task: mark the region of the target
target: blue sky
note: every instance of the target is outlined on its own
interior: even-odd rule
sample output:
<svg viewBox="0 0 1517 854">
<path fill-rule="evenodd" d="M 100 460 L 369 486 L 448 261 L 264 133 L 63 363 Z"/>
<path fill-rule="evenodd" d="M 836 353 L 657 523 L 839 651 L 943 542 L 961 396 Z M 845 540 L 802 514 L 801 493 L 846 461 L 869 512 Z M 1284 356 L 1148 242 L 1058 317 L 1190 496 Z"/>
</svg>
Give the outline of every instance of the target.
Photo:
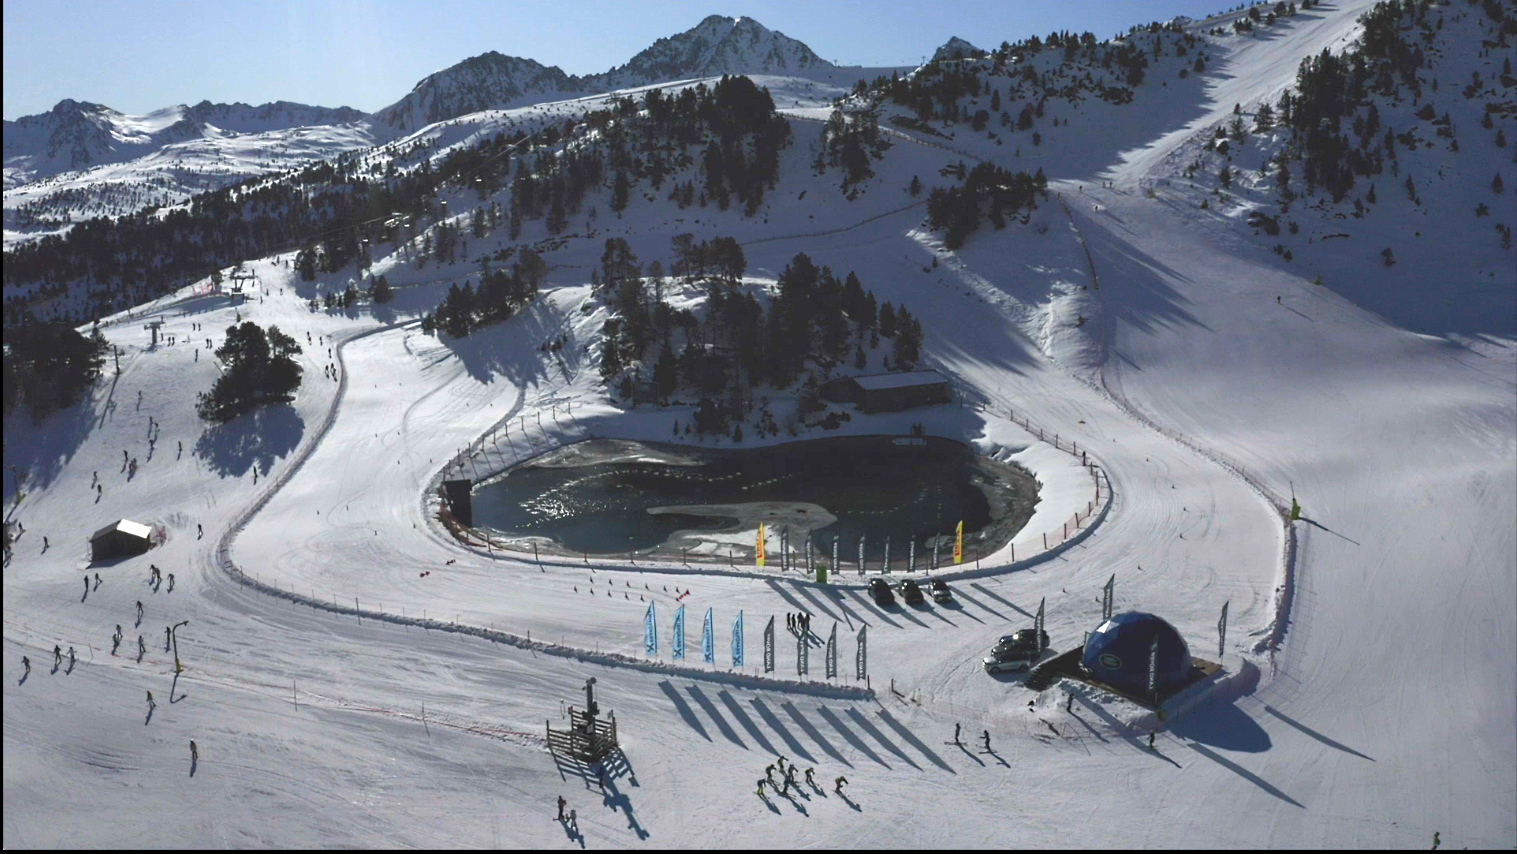
<svg viewBox="0 0 1517 854">
<path fill-rule="evenodd" d="M 423 76 L 488 50 L 532 58 L 574 74 L 596 73 L 622 63 L 657 39 L 688 29 L 710 14 L 751 17 L 804 42 L 825 59 L 847 65 L 911 65 L 955 34 L 983 46 L 1056 30 L 1091 30 L 1104 39 L 1132 24 L 1183 14 L 1198 18 L 1230 5 L 1219 0 L 1151 0 L 1142 4 L 1112 0 L 998 0 L 992 3 L 957 0 L 836 0 L 810 3 L 785 0 L 646 0 L 639 2 L 516 0 L 214 0 L 5 0 L 3 7 L 3 115 L 7 119 L 45 111 L 62 98 L 95 101 L 134 115 L 178 103 L 284 100 L 373 111 L 402 97 Z"/>
</svg>

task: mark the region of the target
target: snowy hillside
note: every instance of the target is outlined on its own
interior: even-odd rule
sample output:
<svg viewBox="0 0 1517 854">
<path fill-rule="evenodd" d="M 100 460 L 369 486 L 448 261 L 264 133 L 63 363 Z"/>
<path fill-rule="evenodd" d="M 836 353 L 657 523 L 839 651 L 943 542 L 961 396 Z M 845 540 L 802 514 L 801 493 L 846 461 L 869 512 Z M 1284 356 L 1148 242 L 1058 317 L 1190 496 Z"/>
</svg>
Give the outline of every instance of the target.
<svg viewBox="0 0 1517 854">
<path fill-rule="evenodd" d="M 340 124 L 361 119 L 364 113 L 347 107 L 325 108 L 280 101 L 254 107 L 246 104 L 215 104 L 205 101 L 193 106 L 176 105 L 141 116 L 127 115 L 99 104 L 83 103 L 67 99 L 59 102 L 50 112 L 4 122 L 4 178 L 6 190 L 56 174 L 132 160 L 173 144 L 195 139 L 217 139 L 240 134 L 254 134 L 299 127 Z"/>
<path fill-rule="evenodd" d="M 1244 8 L 1205 20 L 1139 28 L 1114 41 L 1061 34 L 939 63 L 856 93 L 844 68 L 529 93 L 531 66 L 490 61 L 434 92 L 442 111 L 519 86 L 524 96 L 556 100 L 473 110 L 152 211 L 6 249 L 6 321 L 94 318 L 109 350 L 78 402 L 33 419 L 50 394 L 7 334 L 4 603 L 4 844 L 8 847 L 1375 848 L 1517 846 L 1517 254 L 1493 238 L 1492 222 L 1511 223 L 1516 132 L 1503 65 L 1517 17 L 1499 2 L 1377 6 L 1371 0 Z M 941 567 L 954 603 L 879 606 L 865 583 L 882 576 L 878 543 L 863 566 L 847 550 L 824 584 L 754 555 L 759 527 L 745 516 L 688 554 L 580 554 L 546 540 L 477 530 L 460 537 L 438 490 L 445 479 L 494 480 L 510 467 L 589 439 L 670 443 L 695 453 L 762 447 L 818 436 L 962 442 L 977 454 L 1025 467 L 1038 481 L 1038 505 L 1003 548 Z M 1023 674 L 986 673 L 981 661 L 1042 611 L 1054 651 L 1078 648 L 1103 623 L 1103 592 L 1114 577 L 1113 610 L 1153 612 L 1219 671 L 1162 713 L 1067 677 L 1034 691 Z M 197 415 L 197 398 L 235 370 L 234 323 L 276 326 L 299 348 L 294 396 L 220 423 Z M 1299 93 L 1302 61 L 1363 62 L 1364 97 L 1342 99 L 1334 139 L 1383 171 L 1353 171 L 1349 188 L 1321 140 L 1295 142 L 1260 106 Z M 906 362 L 946 375 L 951 403 L 872 414 L 812 392 L 823 377 L 900 372 Z M 602 714 L 615 711 L 620 746 L 600 768 L 570 756 L 552 733 L 568 727 L 592 677 Z M 713 17 L 639 69 L 718 61 L 744 22 Z M 142 555 L 90 562 L 89 537 L 122 517 L 152 526 L 158 544 Z M 1380 92 L 1376 15 L 1424 57 Z M 796 766 L 796 784 L 757 785 L 777 756 Z M 772 671 L 765 666 L 761 633 L 777 622 Z M 670 637 L 677 609 L 689 616 L 676 659 Z M 645 619 L 654 607 L 661 645 L 645 647 Z M 785 631 L 790 613 L 810 614 L 810 632 Z M 740 472 L 739 487 L 761 487 L 769 472 Z M 837 677 L 823 663 L 835 631 Z"/>
</svg>

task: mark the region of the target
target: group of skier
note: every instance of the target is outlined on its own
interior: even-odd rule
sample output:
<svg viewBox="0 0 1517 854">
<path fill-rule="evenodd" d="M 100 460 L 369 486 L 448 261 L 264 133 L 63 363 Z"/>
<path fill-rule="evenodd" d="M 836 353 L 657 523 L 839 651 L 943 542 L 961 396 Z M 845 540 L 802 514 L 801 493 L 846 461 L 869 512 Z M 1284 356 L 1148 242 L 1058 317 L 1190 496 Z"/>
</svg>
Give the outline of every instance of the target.
<svg viewBox="0 0 1517 854">
<path fill-rule="evenodd" d="M 793 763 L 787 764 L 785 756 L 779 756 L 776 761 L 765 767 L 765 777 L 757 781 L 756 795 L 767 800 L 765 789 L 766 785 L 772 789 L 777 788 L 780 795 L 787 796 L 790 788 L 800 789 L 800 784 L 796 779 L 798 766 Z M 820 792 L 821 790 L 814 779 L 815 769 L 808 766 L 803 775 L 805 784 Z M 843 792 L 843 788 L 848 782 L 845 776 L 840 775 L 834 779 L 834 791 L 840 796 L 846 797 Z M 778 770 L 779 780 L 774 779 Z"/>
<path fill-rule="evenodd" d="M 811 617 L 810 613 L 800 612 L 787 613 L 787 628 L 791 633 L 805 634 L 809 634 L 810 630 Z"/>
</svg>

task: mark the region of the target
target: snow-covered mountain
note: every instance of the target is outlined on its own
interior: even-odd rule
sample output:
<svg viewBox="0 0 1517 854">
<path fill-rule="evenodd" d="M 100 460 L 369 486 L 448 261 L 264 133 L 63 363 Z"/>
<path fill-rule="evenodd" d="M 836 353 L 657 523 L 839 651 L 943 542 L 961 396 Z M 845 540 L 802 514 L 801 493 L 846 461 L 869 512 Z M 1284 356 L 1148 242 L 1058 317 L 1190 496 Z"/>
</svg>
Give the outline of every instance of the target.
<svg viewBox="0 0 1517 854">
<path fill-rule="evenodd" d="M 485 110 L 514 108 L 564 98 L 669 81 L 729 74 L 786 74 L 835 68 L 803 43 L 750 19 L 712 15 L 690 30 L 659 40 L 624 64 L 601 74 L 577 77 L 530 59 L 507 56 L 492 51 L 466 60 L 422 79 L 407 96 L 373 114 L 376 123 L 397 132 L 409 133 L 433 123 Z"/>
<path fill-rule="evenodd" d="M 930 60 L 936 62 L 951 60 L 959 60 L 969 58 L 978 58 L 984 56 L 988 52 L 955 35 L 937 49 Z"/>
<path fill-rule="evenodd" d="M 205 100 L 193 106 L 175 105 L 143 115 L 129 115 L 103 105 L 64 99 L 50 111 L 4 122 L 3 151 L 6 189 L 63 172 L 128 161 L 152 153 L 168 145 L 199 138 L 215 138 L 298 127 L 339 124 L 363 118 L 363 112 L 348 107 L 328 108 L 281 101 L 254 106 L 241 103 L 215 104 Z"/>
</svg>

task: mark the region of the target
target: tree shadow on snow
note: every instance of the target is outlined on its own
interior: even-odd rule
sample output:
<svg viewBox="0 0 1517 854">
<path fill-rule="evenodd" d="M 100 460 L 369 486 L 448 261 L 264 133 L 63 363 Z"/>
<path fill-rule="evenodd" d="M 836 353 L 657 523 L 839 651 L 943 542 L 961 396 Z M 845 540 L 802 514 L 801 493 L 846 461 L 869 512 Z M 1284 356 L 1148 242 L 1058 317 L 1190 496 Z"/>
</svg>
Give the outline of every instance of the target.
<svg viewBox="0 0 1517 854">
<path fill-rule="evenodd" d="M 521 388 L 538 385 L 550 377 L 540 345 L 562 333 L 564 318 L 555 308 L 540 297 L 512 319 L 479 329 L 464 338 L 454 338 L 442 332 L 436 333 L 439 341 L 457 357 L 474 380 L 488 384 L 498 376 Z"/>
<path fill-rule="evenodd" d="M 88 390 L 84 398 L 72 406 L 53 412 L 39 423 L 33 422 L 26 406 L 20 406 L 5 418 L 5 464 L 0 481 L 0 494 L 15 496 L 17 486 L 12 469 L 25 473 L 25 481 L 22 491 L 30 491 L 50 485 L 99 423 L 104 422 L 114 388 L 114 376 L 105 385 L 105 392 L 100 397 L 100 383 Z M 7 513 L 7 519 L 16 509 L 13 503 Z"/>
<path fill-rule="evenodd" d="M 203 431 L 192 452 L 221 477 L 242 476 L 256 466 L 260 475 L 267 475 L 276 459 L 289 454 L 299 445 L 306 424 L 291 404 L 283 403 L 262 407 L 224 424 L 212 425 Z"/>
<path fill-rule="evenodd" d="M 1272 743 L 1268 733 L 1244 711 L 1232 703 L 1219 703 L 1197 710 L 1182 717 L 1169 728 L 1173 734 L 1193 742 L 1197 742 L 1228 751 L 1254 753 L 1270 750 Z"/>
</svg>

